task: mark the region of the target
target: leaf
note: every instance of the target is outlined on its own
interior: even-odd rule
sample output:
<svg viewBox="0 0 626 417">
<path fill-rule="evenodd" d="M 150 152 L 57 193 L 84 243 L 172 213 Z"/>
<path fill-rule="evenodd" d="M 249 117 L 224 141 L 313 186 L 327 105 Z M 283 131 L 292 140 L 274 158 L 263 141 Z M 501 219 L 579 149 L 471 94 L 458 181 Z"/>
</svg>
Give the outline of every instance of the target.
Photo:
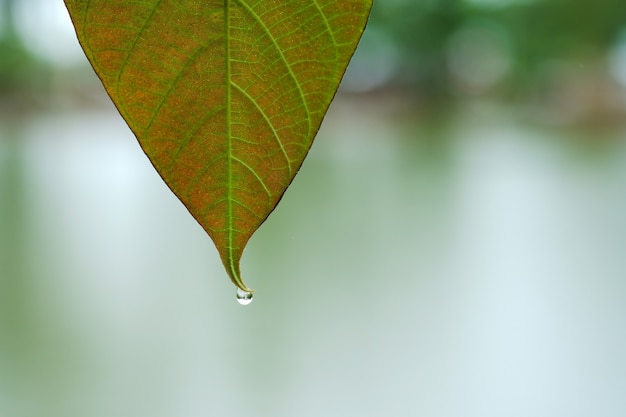
<svg viewBox="0 0 626 417">
<path fill-rule="evenodd" d="M 162 178 L 214 241 L 231 280 L 241 290 L 250 291 L 241 279 L 239 263 L 248 240 L 273 210 L 302 164 L 364 29 L 373 0 L 65 0 L 81 46 L 115 105 L 137 138 L 142 148 Z"/>
</svg>

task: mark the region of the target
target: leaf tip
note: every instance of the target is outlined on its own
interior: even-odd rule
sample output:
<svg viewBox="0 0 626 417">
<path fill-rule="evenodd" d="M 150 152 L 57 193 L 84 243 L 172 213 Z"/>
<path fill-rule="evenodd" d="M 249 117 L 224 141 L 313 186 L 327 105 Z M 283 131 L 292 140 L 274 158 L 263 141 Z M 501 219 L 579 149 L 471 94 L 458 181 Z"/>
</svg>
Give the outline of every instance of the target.
<svg viewBox="0 0 626 417">
<path fill-rule="evenodd" d="M 227 271 L 230 278 L 233 284 L 239 289 L 244 292 L 252 294 L 256 290 L 248 288 L 241 277 L 239 266 L 236 262 L 236 264 L 232 264 L 227 267 Z"/>
</svg>

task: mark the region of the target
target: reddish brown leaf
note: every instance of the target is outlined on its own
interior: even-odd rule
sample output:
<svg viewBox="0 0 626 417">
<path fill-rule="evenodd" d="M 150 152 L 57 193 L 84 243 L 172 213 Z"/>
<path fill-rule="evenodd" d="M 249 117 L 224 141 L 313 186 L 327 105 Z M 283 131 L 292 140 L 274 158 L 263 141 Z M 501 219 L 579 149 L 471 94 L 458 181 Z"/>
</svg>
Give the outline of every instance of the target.
<svg viewBox="0 0 626 417">
<path fill-rule="evenodd" d="M 240 277 L 239 260 L 249 239 L 275 207 L 302 164 L 362 33 L 371 7 L 370 0 L 65 0 L 82 47 L 114 103 L 138 139 L 143 149 L 163 179 L 213 239 L 233 283 L 243 291 L 250 291 Z"/>
</svg>

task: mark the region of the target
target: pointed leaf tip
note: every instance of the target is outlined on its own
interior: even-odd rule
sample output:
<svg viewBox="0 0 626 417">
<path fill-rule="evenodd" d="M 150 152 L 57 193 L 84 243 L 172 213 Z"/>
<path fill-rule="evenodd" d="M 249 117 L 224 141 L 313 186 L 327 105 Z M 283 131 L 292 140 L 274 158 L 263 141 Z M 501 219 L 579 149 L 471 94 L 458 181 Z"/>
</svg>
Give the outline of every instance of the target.
<svg viewBox="0 0 626 417">
<path fill-rule="evenodd" d="M 113 102 L 136 136 L 142 148 L 162 178 L 214 241 L 229 276 L 237 288 L 251 292 L 240 277 L 239 264 L 243 250 L 249 239 L 273 210 L 303 162 L 364 29 L 372 4 L 371 0 L 145 0 L 138 2 L 123 0 L 65 0 L 81 45 Z"/>
</svg>

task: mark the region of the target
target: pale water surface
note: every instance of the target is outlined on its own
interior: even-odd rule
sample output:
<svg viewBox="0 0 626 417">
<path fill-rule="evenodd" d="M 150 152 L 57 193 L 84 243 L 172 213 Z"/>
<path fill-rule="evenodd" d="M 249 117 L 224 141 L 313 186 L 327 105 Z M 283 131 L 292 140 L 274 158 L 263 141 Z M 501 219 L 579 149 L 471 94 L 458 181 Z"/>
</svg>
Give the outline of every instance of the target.
<svg viewBox="0 0 626 417">
<path fill-rule="evenodd" d="M 256 292 L 252 305 L 240 306 L 209 238 L 159 179 L 121 119 L 112 110 L 48 114 L 0 125 L 0 417 L 11 417 L 332 416 L 519 417 L 623 416 L 626 405 L 626 146 L 623 132 L 583 137 L 520 125 L 508 114 L 489 109 L 472 112 L 439 129 L 425 129 L 420 123 L 379 118 L 377 109 L 338 101 L 334 106 L 302 170 L 278 208 L 247 247 L 242 268 L 245 280 Z"/>
</svg>

